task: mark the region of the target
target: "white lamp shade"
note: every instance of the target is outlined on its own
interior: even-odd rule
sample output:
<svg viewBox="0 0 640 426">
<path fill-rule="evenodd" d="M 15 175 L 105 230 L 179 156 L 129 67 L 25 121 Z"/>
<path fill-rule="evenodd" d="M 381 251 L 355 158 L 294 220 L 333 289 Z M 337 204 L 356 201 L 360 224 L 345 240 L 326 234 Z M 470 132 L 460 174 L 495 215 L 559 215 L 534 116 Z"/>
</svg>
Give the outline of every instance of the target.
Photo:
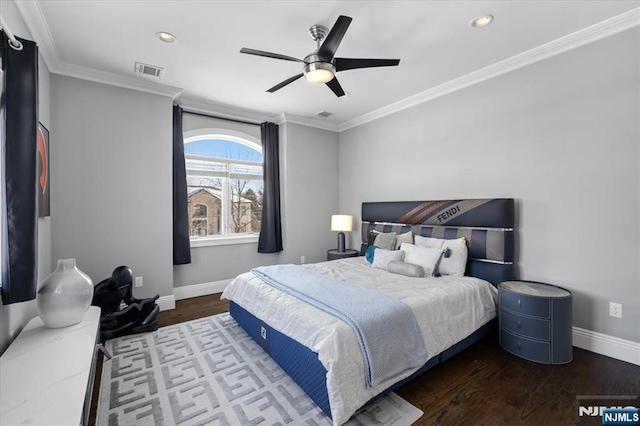
<svg viewBox="0 0 640 426">
<path fill-rule="evenodd" d="M 352 225 L 353 219 L 351 215 L 331 215 L 331 231 L 352 231 Z"/>
</svg>

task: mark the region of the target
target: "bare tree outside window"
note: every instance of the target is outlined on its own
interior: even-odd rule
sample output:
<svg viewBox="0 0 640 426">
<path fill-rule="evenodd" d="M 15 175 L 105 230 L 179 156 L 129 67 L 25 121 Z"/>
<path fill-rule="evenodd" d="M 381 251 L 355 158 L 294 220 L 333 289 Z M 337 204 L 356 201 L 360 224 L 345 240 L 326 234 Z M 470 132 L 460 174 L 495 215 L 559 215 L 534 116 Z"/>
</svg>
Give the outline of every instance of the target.
<svg viewBox="0 0 640 426">
<path fill-rule="evenodd" d="M 262 198 L 259 199 L 252 187 L 257 187 L 261 194 L 263 184 L 261 175 L 260 180 L 256 179 L 242 178 L 231 178 L 231 197 L 232 207 L 231 211 L 232 221 L 232 233 L 260 232 L 262 205 Z M 251 154 L 238 159 L 244 161 L 248 161 L 257 162 L 257 154 Z M 228 154 L 231 159 L 233 154 Z"/>
</svg>

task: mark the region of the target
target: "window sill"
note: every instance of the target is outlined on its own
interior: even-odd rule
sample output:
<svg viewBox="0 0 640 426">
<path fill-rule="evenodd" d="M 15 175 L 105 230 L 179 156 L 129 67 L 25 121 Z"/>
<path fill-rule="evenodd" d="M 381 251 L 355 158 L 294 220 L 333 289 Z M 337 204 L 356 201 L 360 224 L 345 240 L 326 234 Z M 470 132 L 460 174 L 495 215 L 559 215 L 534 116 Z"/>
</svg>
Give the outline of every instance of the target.
<svg viewBox="0 0 640 426">
<path fill-rule="evenodd" d="M 190 239 L 190 244 L 191 248 L 205 247 L 212 246 L 219 246 L 241 244 L 246 244 L 257 243 L 259 238 L 259 234 L 242 234 L 244 235 L 226 236 L 218 236 L 194 238 Z"/>
</svg>

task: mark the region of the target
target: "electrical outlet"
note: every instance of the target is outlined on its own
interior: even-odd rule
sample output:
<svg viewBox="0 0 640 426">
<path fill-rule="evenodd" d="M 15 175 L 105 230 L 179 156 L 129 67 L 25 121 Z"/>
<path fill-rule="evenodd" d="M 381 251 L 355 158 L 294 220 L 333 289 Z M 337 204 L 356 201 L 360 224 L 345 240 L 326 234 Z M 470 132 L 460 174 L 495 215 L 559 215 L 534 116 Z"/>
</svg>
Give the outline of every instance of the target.
<svg viewBox="0 0 640 426">
<path fill-rule="evenodd" d="M 618 303 L 610 302 L 610 316 L 620 318 L 622 318 L 622 304 Z"/>
<path fill-rule="evenodd" d="M 135 287 L 142 287 L 143 285 L 143 280 L 142 276 L 138 276 L 140 277 L 135 277 Z"/>
<path fill-rule="evenodd" d="M 300 258 L 300 263 L 303 264 L 306 262 L 306 259 L 304 255 L 303 254 Z"/>
</svg>

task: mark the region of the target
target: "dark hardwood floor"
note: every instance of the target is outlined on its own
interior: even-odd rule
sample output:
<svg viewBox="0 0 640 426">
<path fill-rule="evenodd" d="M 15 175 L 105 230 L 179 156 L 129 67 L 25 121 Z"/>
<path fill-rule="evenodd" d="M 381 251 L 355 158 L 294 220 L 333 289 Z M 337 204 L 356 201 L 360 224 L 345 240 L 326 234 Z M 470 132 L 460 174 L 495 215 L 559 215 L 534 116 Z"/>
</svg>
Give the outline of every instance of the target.
<svg viewBox="0 0 640 426">
<path fill-rule="evenodd" d="M 496 338 L 487 338 L 394 391 L 400 396 L 425 412 L 415 425 L 546 425 L 602 424 L 600 420 L 588 422 L 578 416 L 578 395 L 640 395 L 640 367 L 590 352 L 574 348 L 574 360 L 567 365 L 553 366 L 538 364 L 518 358 L 501 349 Z M 159 317 L 160 326 L 166 326 L 228 311 L 228 302 L 219 300 L 219 294 L 177 301 L 175 310 L 160 312 Z M 90 425 L 95 424 L 100 374 L 98 372 L 95 383 Z M 97 371 L 101 372 L 101 361 Z"/>
</svg>

